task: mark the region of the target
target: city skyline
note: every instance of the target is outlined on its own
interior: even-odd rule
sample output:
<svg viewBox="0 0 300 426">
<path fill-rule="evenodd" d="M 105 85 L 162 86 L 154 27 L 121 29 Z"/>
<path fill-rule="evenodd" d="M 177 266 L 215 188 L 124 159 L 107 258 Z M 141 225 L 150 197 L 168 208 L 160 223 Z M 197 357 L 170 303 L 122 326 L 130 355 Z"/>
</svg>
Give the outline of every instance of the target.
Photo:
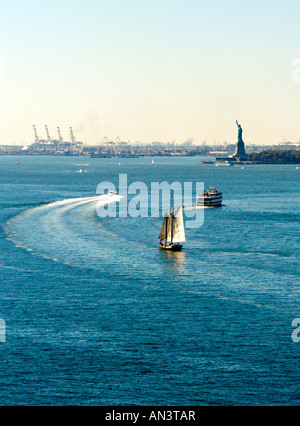
<svg viewBox="0 0 300 426">
<path fill-rule="evenodd" d="M 300 5 L 295 0 L 255 1 L 241 5 L 240 1 L 157 0 L 147 1 L 121 0 L 104 1 L 98 0 L 54 0 L 50 4 L 35 0 L 15 0 L 14 5 L 0 0 L 2 11 L 0 31 L 0 88 L 1 110 L 0 145 L 30 143 L 35 141 L 32 126 L 36 125 L 40 138 L 46 138 L 44 126 L 48 126 L 52 138 L 56 138 L 59 126 L 65 140 L 69 139 L 70 125 L 77 139 L 91 145 L 98 144 L 105 136 L 112 140 L 118 137 L 124 141 L 149 143 L 156 141 L 166 142 L 175 140 L 179 144 L 191 138 L 199 146 L 204 139 L 208 145 L 220 144 L 224 141 L 237 143 L 236 119 L 242 124 L 245 144 L 275 145 L 285 140 L 295 142 L 300 139 L 300 126 L 298 122 L 298 102 L 300 91 L 300 53 L 297 41 L 300 35 L 298 24 Z"/>
</svg>

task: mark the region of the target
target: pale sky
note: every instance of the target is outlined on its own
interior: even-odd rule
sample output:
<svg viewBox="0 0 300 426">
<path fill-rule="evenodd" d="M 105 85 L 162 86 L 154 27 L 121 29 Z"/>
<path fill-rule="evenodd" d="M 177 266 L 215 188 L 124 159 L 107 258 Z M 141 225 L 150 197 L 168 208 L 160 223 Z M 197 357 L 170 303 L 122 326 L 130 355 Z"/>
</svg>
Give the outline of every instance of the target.
<svg viewBox="0 0 300 426">
<path fill-rule="evenodd" d="M 58 125 L 64 138 L 69 141 L 69 127 L 72 126 L 76 139 L 94 145 L 106 137 L 111 140 L 118 138 L 129 142 L 175 141 L 179 143 L 191 138 L 199 145 L 204 139 L 208 145 L 225 141 L 235 143 L 237 139 L 236 119 L 242 124 L 245 143 L 276 144 L 283 140 L 299 141 L 300 135 L 300 0 L 50 0 L 0 0 L 0 97 L 1 103 L 0 144 L 33 142 L 34 138 L 32 125 L 36 125 L 39 137 L 45 137 L 45 123 L 53 137 L 57 137 Z"/>
</svg>

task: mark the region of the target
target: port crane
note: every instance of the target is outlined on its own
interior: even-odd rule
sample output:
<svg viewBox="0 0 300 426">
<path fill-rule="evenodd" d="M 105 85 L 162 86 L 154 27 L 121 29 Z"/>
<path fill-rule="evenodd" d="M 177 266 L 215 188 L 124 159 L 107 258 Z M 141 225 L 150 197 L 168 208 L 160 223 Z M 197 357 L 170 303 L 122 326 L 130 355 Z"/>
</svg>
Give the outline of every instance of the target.
<svg viewBox="0 0 300 426">
<path fill-rule="evenodd" d="M 33 125 L 35 140 L 35 150 L 37 150 L 39 142 L 38 134 L 37 133 L 36 127 L 37 126 Z"/>
<path fill-rule="evenodd" d="M 63 143 L 63 140 L 61 134 L 60 129 L 61 128 L 57 127 L 58 135 L 59 144 L 58 149 L 60 150 Z"/>
</svg>

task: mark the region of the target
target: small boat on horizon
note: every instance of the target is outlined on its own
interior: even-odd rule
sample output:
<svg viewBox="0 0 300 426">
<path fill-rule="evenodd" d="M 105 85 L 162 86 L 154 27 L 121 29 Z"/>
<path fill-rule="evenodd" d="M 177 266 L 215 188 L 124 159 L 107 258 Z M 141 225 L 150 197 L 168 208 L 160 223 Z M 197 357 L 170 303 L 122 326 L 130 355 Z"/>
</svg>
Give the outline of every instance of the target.
<svg viewBox="0 0 300 426">
<path fill-rule="evenodd" d="M 159 248 L 170 251 L 182 251 L 182 245 L 181 243 L 186 241 L 185 236 L 184 224 L 183 217 L 183 206 L 181 205 L 177 210 L 175 214 L 171 207 L 171 213 L 165 216 L 159 237 Z"/>
<path fill-rule="evenodd" d="M 233 164 L 227 160 L 219 160 L 221 161 L 217 161 L 215 162 L 215 166 L 219 167 L 218 166 L 228 167 L 233 166 Z"/>
</svg>

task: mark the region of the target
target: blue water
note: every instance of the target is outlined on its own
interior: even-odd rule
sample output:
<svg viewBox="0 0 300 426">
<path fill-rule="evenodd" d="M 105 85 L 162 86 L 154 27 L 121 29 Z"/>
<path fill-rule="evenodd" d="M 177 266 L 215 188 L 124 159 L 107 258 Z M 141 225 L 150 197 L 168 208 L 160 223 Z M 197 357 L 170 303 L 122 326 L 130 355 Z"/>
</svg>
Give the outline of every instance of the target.
<svg viewBox="0 0 300 426">
<path fill-rule="evenodd" d="M 117 159 L 109 159 L 0 156 L 0 318 L 6 322 L 6 343 L 0 343 L 1 364 L 0 405 L 298 405 L 300 401 L 299 381 L 300 363 L 300 345 L 291 340 L 293 318 L 300 318 L 299 295 L 299 266 L 300 172 L 291 165 L 266 165 L 224 168 L 198 164 L 197 158 L 157 158 L 153 166 L 148 158 L 124 159 L 120 168 Z M 224 207 L 204 210 L 204 226 L 196 229 L 186 229 L 187 240 L 182 253 L 164 253 L 157 248 L 157 238 L 162 222 L 162 218 L 99 218 L 92 198 L 100 181 L 111 181 L 118 187 L 119 173 L 128 173 L 128 182 L 143 181 L 149 186 L 152 181 L 205 182 L 205 188 L 213 184 L 223 191 Z M 82 167 L 87 173 L 77 173 Z"/>
</svg>

